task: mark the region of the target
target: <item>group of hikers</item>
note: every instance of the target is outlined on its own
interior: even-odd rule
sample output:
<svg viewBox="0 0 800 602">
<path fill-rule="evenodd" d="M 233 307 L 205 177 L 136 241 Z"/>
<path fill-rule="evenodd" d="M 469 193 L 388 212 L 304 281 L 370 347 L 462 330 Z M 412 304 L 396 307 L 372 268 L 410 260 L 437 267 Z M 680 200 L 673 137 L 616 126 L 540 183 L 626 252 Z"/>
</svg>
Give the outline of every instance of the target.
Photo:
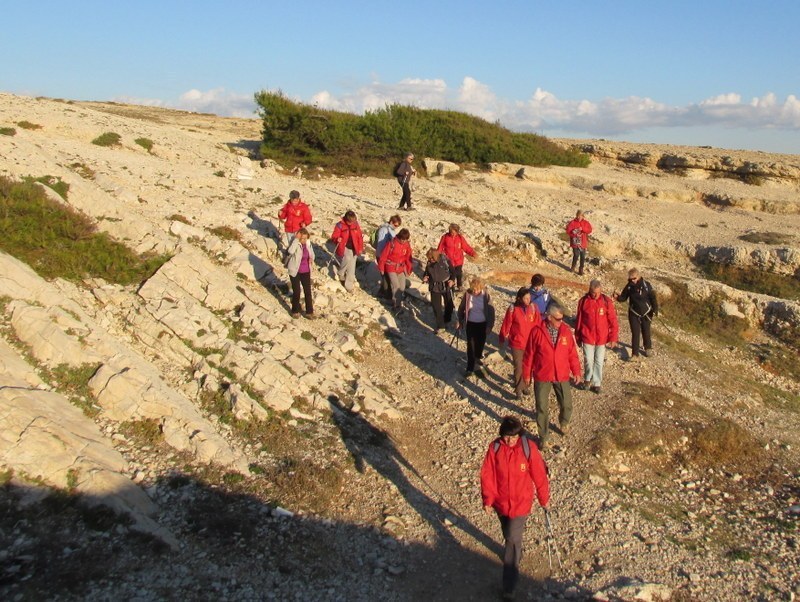
<svg viewBox="0 0 800 602">
<path fill-rule="evenodd" d="M 601 394 L 606 348 L 617 348 L 620 331 L 614 302 L 628 303 L 628 318 L 632 339 L 629 361 L 652 355 L 651 323 L 659 308 L 653 287 L 633 268 L 622 291 L 607 296 L 599 279 L 591 279 L 586 293 L 578 300 L 573 330 L 565 321 L 565 312 L 546 288 L 543 274 L 533 274 L 529 286 L 520 288 L 504 314 L 498 335 L 500 353 L 504 358 L 510 352 L 513 369 L 512 391 L 518 402 L 533 392 L 538 439 L 530 439 L 518 417 L 506 416 L 500 424 L 499 437 L 490 443 L 481 469 L 481 490 L 484 510 L 498 515 L 505 541 L 503 572 L 503 593 L 512 599 L 518 578 L 524 528 L 535 497 L 546 511 L 549 498 L 548 474 L 541 452 L 547 449 L 550 435 L 549 398 L 553 390 L 559 409 L 558 431 L 566 437 L 572 415 L 572 387 Z M 466 377 L 487 378 L 483 368 L 484 347 L 496 321 L 492 296 L 481 277 L 472 277 L 464 291 L 464 256 L 478 257 L 455 222 L 441 238 L 437 247 L 427 250 L 422 282 L 428 285 L 434 318 L 434 334 L 446 328 L 456 313 L 455 336 L 463 335 L 466 342 Z M 311 211 L 295 189 L 277 215 L 285 230 L 281 238 L 292 289 L 291 316 L 301 317 L 301 288 L 304 296 L 306 318 L 314 318 L 310 276 L 315 257 L 307 226 L 312 223 Z M 396 213 L 378 228 L 371 240 L 380 277 L 380 294 L 397 312 L 403 308 L 408 278 L 413 269 L 410 229 L 402 227 L 402 218 Z M 335 226 L 329 240 L 334 247 L 338 279 L 349 293 L 355 288 L 356 259 L 365 251 L 364 236 L 355 212 L 349 209 Z M 581 210 L 565 227 L 573 256 L 570 271 L 583 276 L 591 225 Z M 410 180 L 417 174 L 411 164 L 414 157 L 410 152 L 395 172 L 402 190 L 400 209 L 412 209 Z M 456 311 L 455 294 L 463 292 Z M 582 350 L 583 369 L 577 349 Z"/>
</svg>

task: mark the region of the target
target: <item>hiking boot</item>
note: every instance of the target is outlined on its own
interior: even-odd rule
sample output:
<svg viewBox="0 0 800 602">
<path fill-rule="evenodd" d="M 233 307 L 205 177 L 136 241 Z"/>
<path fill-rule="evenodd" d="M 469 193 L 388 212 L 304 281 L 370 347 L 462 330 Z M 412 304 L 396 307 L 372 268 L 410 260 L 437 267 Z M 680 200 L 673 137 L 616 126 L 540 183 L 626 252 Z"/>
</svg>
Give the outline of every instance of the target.
<svg viewBox="0 0 800 602">
<path fill-rule="evenodd" d="M 562 423 L 564 424 L 560 424 L 560 428 L 562 435 L 566 436 L 569 430 L 569 423 Z"/>
<path fill-rule="evenodd" d="M 317 318 L 316 314 L 312 313 L 314 312 L 310 312 L 305 314 L 304 315 L 304 316 L 306 319 L 313 320 Z"/>
<path fill-rule="evenodd" d="M 293 312 L 291 315 L 291 316 L 293 319 L 297 319 L 301 317 L 301 316 L 300 312 Z"/>
<path fill-rule="evenodd" d="M 628 358 L 628 362 L 637 362 L 641 361 L 641 357 L 638 353 L 632 355 Z"/>
<path fill-rule="evenodd" d="M 479 377 L 480 378 L 486 378 L 486 374 L 480 366 L 479 366 L 474 370 L 475 375 Z"/>
<path fill-rule="evenodd" d="M 578 382 L 575 386 L 578 390 L 585 390 L 587 387 L 587 381 L 580 381 L 582 382 Z"/>
<path fill-rule="evenodd" d="M 547 439 L 540 439 L 539 443 L 539 447 L 540 451 L 545 451 L 549 446 Z"/>
<path fill-rule="evenodd" d="M 650 358 L 655 357 L 656 353 L 653 349 L 646 349 L 646 350 L 642 352 L 642 355 L 647 358 Z"/>
<path fill-rule="evenodd" d="M 597 395 L 601 394 L 601 387 L 599 386 L 591 386 L 590 389 L 591 392 L 597 394 Z"/>
</svg>

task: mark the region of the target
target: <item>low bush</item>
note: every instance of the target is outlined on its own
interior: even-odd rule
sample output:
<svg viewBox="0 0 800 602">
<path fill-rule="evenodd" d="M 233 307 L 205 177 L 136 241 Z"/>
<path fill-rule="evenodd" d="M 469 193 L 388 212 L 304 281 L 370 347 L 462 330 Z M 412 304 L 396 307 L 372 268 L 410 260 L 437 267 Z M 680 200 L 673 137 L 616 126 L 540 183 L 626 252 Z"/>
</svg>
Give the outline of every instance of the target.
<svg viewBox="0 0 800 602">
<path fill-rule="evenodd" d="M 66 201 L 68 194 L 70 185 L 59 178 L 54 176 L 47 175 L 36 178 L 29 177 L 25 178 L 25 182 L 37 182 L 45 185 L 53 190 Z"/>
<path fill-rule="evenodd" d="M 70 167 L 83 178 L 89 180 L 93 180 L 96 174 L 94 170 L 82 163 L 77 162 L 71 164 Z"/>
<path fill-rule="evenodd" d="M 16 123 L 16 125 L 23 129 L 30 130 L 35 130 L 42 129 L 42 126 L 28 121 L 24 120 Z"/>
<path fill-rule="evenodd" d="M 134 140 L 134 143 L 140 146 L 149 152 L 151 152 L 154 145 L 153 141 L 147 138 L 138 138 Z"/>
<path fill-rule="evenodd" d="M 16 131 L 14 128 L 10 127 L 0 127 L 0 135 L 10 136 L 14 136 L 16 135 Z"/>
<path fill-rule="evenodd" d="M 795 237 L 793 235 L 773 232 L 749 232 L 738 237 L 741 240 L 757 244 L 783 245 L 792 243 Z"/>
<path fill-rule="evenodd" d="M 107 132 L 102 134 L 93 140 L 92 139 L 92 144 L 105 147 L 110 147 L 119 145 L 121 142 L 121 137 L 119 134 L 112 132 Z"/>
<path fill-rule="evenodd" d="M 209 232 L 225 240 L 229 240 L 234 241 L 241 242 L 241 233 L 237 230 L 228 226 L 219 226 L 212 228 L 208 228 Z"/>
<path fill-rule="evenodd" d="M 709 262 L 698 265 L 706 278 L 720 282 L 737 289 L 768 295 L 783 299 L 800 300 L 800 278 L 791 276 L 783 275 L 752 268 L 748 268 Z"/>
</svg>

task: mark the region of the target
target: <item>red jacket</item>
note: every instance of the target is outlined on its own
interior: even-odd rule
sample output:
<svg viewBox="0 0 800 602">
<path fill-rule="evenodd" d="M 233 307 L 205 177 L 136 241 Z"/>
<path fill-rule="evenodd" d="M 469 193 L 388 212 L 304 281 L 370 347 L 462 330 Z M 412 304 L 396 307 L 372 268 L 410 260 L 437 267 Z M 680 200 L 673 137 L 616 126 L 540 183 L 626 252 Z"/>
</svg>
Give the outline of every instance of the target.
<svg viewBox="0 0 800 602">
<path fill-rule="evenodd" d="M 453 267 L 463 266 L 464 262 L 464 252 L 473 258 L 476 254 L 472 247 L 468 244 L 465 238 L 460 234 L 456 234 L 452 235 L 448 232 L 441 237 L 437 250 L 445 254 Z"/>
<path fill-rule="evenodd" d="M 352 239 L 353 246 L 355 255 L 360 255 L 363 251 L 364 247 L 363 236 L 360 226 L 357 221 L 349 225 L 343 218 L 335 227 L 331 236 L 331 240 L 337 244 L 335 252 L 338 257 L 343 257 L 348 241 Z"/>
<path fill-rule="evenodd" d="M 533 441 L 529 441 L 530 458 L 526 458 L 521 437 L 512 448 L 500 438 L 491 443 L 485 457 L 481 471 L 481 490 L 483 505 L 492 507 L 505 517 L 513 518 L 530 514 L 535 493 L 541 506 L 546 506 L 549 501 L 549 485 L 546 467 L 537 446 Z M 497 441 L 500 445 L 495 449 Z"/>
<path fill-rule="evenodd" d="M 571 374 L 576 377 L 580 377 L 581 372 L 576 343 L 572 332 L 569 326 L 562 322 L 559 327 L 558 338 L 554 347 L 547 326 L 547 319 L 543 319 L 532 328 L 528 341 L 523 360 L 523 375 L 528 382 L 531 378 L 537 382 L 565 382 L 569 380 Z"/>
<path fill-rule="evenodd" d="M 378 268 L 381 273 L 403 273 L 410 274 L 412 270 L 412 250 L 409 242 L 400 240 L 396 237 L 386 244 L 378 261 Z"/>
<path fill-rule="evenodd" d="M 312 216 L 309 208 L 301 199 L 298 203 L 294 204 L 290 201 L 283 206 L 278 213 L 278 220 L 285 221 L 284 228 L 286 233 L 294 233 L 304 227 L 309 225 L 312 221 Z"/>
<path fill-rule="evenodd" d="M 592 225 L 585 219 L 580 220 L 574 219 L 566 225 L 566 231 L 572 248 L 579 248 L 586 249 L 588 245 L 588 235 L 592 233 Z"/>
<path fill-rule="evenodd" d="M 601 345 L 618 342 L 618 321 L 613 302 L 607 295 L 601 294 L 596 300 L 587 294 L 579 300 L 577 311 L 577 318 L 575 330 L 575 336 L 577 344 Z"/>
<path fill-rule="evenodd" d="M 510 305 L 506 313 L 499 332 L 499 343 L 507 341 L 510 348 L 520 350 L 525 349 L 531 330 L 535 324 L 541 320 L 537 307 L 531 304 L 527 306 Z"/>
</svg>

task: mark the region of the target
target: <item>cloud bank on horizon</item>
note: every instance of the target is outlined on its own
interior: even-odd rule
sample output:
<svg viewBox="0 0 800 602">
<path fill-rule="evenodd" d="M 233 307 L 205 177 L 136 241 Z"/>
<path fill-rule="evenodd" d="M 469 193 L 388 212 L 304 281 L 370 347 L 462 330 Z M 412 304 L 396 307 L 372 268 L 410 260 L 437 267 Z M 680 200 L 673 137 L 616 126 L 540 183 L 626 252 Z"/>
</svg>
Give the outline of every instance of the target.
<svg viewBox="0 0 800 602">
<path fill-rule="evenodd" d="M 443 79 L 423 79 L 409 78 L 389 84 L 377 81 L 338 95 L 323 89 L 308 99 L 295 98 L 324 108 L 360 114 L 392 104 L 410 105 L 424 108 L 457 110 L 498 122 L 513 130 L 528 131 L 557 130 L 598 136 L 618 136 L 649 128 L 694 127 L 716 126 L 763 130 L 800 130 L 800 100 L 790 93 L 782 102 L 771 92 L 745 102 L 738 93 L 726 93 L 683 106 L 671 106 L 646 97 L 606 98 L 598 101 L 562 99 L 540 87 L 526 100 L 501 99 L 486 85 L 467 75 L 458 88 L 450 88 Z M 117 101 L 238 117 L 253 117 L 256 109 L 252 94 L 239 94 L 220 87 L 205 91 L 194 89 L 185 92 L 174 102 L 118 96 Z"/>
</svg>

